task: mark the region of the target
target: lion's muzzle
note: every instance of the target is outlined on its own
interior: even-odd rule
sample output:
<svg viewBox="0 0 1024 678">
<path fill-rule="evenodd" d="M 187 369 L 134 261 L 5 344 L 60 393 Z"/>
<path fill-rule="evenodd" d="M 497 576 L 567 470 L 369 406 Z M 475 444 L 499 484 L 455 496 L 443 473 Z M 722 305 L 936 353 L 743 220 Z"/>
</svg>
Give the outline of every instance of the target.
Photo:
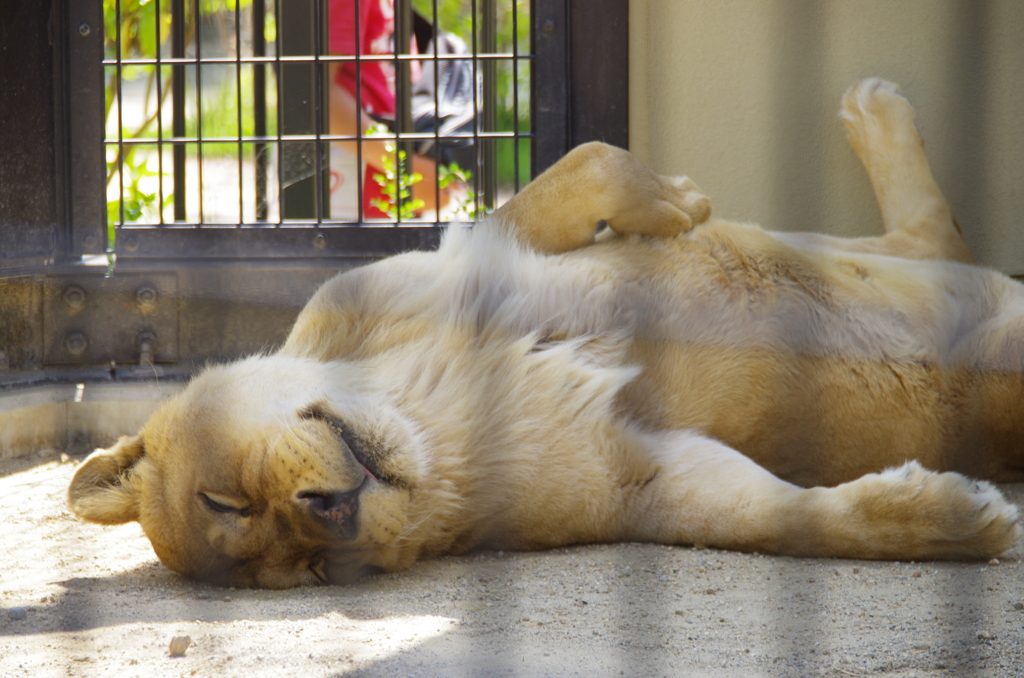
<svg viewBox="0 0 1024 678">
<path fill-rule="evenodd" d="M 366 484 L 366 477 L 359 487 L 349 491 L 330 492 L 304 491 L 298 493 L 297 498 L 306 505 L 312 514 L 320 519 L 329 521 L 343 539 L 350 540 L 355 538 L 357 531 L 356 516 L 359 506 L 359 496 Z"/>
</svg>

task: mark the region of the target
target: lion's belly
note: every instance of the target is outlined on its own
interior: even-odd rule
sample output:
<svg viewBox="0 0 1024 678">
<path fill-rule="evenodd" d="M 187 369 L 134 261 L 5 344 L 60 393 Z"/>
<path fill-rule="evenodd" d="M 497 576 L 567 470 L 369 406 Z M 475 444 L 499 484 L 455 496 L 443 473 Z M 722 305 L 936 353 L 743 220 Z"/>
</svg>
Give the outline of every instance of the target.
<svg viewBox="0 0 1024 678">
<path fill-rule="evenodd" d="M 640 377 L 620 393 L 619 405 L 626 413 L 655 428 L 694 428 L 732 446 L 784 478 L 802 485 L 837 484 L 914 458 L 934 469 L 956 470 L 987 478 L 1024 479 L 1011 461 L 1024 458 L 1024 380 L 1020 375 L 978 371 L 974 346 L 1009 306 L 1024 306 L 1024 289 L 988 270 L 946 262 L 908 261 L 882 256 L 827 252 L 797 252 L 756 228 L 723 223 L 668 243 L 632 243 L 620 248 L 595 249 L 594 256 L 616 260 L 613 269 L 645 272 L 632 288 L 616 285 L 616 304 L 646 311 L 636 315 L 630 359 L 645 367 Z"/>
<path fill-rule="evenodd" d="M 624 413 L 658 429 L 696 429 L 739 450 L 780 477 L 803 486 L 834 485 L 914 459 L 932 469 L 965 471 L 977 477 L 999 477 L 1007 471 L 995 462 L 1022 448 L 1024 433 L 1019 424 L 1008 427 L 1012 412 L 997 412 L 991 401 L 1003 393 L 1007 408 L 1021 402 L 1024 383 L 1020 377 L 1002 377 L 1007 383 L 996 383 L 999 377 L 961 368 L 949 369 L 912 363 L 889 363 L 668 343 L 637 342 L 631 357 L 646 366 L 641 376 L 621 392 L 618 403 Z M 1008 448 L 1001 454 L 993 454 L 996 447 Z"/>
</svg>

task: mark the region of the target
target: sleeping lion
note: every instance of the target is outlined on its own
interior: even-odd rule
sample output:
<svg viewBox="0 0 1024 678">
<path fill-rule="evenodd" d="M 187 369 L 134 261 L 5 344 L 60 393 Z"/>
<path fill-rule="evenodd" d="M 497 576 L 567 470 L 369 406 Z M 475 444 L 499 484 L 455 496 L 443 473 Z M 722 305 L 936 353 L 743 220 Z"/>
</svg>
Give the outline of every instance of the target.
<svg viewBox="0 0 1024 678">
<path fill-rule="evenodd" d="M 139 521 L 161 561 L 178 573 L 224 585 L 274 588 L 350 581 L 369 571 L 398 571 L 424 558 L 479 549 L 529 550 L 595 542 L 640 541 L 805 556 L 911 560 L 988 558 L 1009 548 L 1019 536 L 1018 513 L 988 482 L 1024 481 L 1024 287 L 999 273 L 974 266 L 952 213 L 931 176 L 911 107 L 892 84 L 874 78 L 854 85 L 843 98 L 842 119 L 875 189 L 887 233 L 860 240 L 778 232 L 710 218 L 710 202 L 690 180 L 659 177 L 625 151 L 597 143 L 578 147 L 476 228 L 450 228 L 437 252 L 412 252 L 340 274 L 314 294 L 279 352 L 208 369 L 157 412 L 139 433 L 93 453 L 79 468 L 68 491 L 71 510 L 86 520 L 108 524 Z"/>
</svg>

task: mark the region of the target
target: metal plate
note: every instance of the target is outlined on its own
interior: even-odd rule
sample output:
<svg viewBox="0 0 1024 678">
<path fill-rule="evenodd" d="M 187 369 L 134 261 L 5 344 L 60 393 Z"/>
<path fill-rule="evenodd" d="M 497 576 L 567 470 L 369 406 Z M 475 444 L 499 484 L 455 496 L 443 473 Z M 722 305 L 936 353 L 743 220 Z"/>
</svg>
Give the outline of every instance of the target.
<svg viewBox="0 0 1024 678">
<path fill-rule="evenodd" d="M 155 336 L 154 362 L 174 362 L 178 360 L 178 311 L 177 276 L 172 273 L 158 274 L 117 274 L 111 277 L 95 276 L 51 276 L 45 280 L 43 304 L 44 364 L 106 363 L 113 361 L 120 363 L 138 363 L 140 359 L 140 336 Z"/>
</svg>

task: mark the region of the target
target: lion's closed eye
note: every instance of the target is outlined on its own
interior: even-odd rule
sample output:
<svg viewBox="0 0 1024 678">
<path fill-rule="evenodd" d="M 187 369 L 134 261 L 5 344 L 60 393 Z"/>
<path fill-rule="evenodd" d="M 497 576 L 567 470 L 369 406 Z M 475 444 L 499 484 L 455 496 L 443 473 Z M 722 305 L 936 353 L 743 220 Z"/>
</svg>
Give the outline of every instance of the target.
<svg viewBox="0 0 1024 678">
<path fill-rule="evenodd" d="M 202 503 L 210 510 L 217 513 L 234 513 L 246 518 L 251 515 L 252 511 L 251 507 L 244 505 L 240 505 L 235 501 L 222 496 L 210 493 L 199 492 L 198 495 Z"/>
</svg>

